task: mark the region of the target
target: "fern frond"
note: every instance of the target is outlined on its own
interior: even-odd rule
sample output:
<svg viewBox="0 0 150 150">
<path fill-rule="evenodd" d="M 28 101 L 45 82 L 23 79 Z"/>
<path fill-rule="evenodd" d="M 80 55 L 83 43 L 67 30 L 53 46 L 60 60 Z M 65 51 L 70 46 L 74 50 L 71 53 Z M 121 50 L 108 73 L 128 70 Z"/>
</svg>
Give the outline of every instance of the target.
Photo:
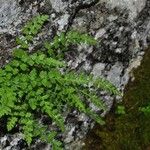
<svg viewBox="0 0 150 150">
<path fill-rule="evenodd" d="M 93 75 L 88 75 L 84 73 L 77 73 L 69 70 L 63 60 L 64 59 L 63 54 L 67 51 L 70 44 L 79 44 L 83 43 L 91 45 L 96 45 L 96 40 L 86 34 L 82 34 L 76 31 L 70 31 L 67 33 L 63 33 L 55 37 L 53 41 L 50 44 L 46 43 L 44 50 L 47 49 L 47 51 L 42 50 L 31 54 L 27 52 L 29 48 L 29 44 L 31 44 L 34 37 L 40 30 L 44 24 L 48 19 L 48 15 L 39 15 L 27 24 L 22 30 L 23 35 L 19 38 L 16 39 L 19 48 L 15 49 L 13 52 L 13 57 L 12 61 L 0 70 L 0 118 L 5 117 L 7 118 L 7 128 L 10 132 L 16 125 L 20 125 L 20 132 L 22 132 L 26 141 L 29 146 L 32 142 L 33 138 L 39 138 L 45 142 L 51 143 L 54 150 L 61 150 L 62 148 L 61 142 L 60 142 L 55 138 L 57 134 L 55 131 L 49 131 L 47 125 L 39 123 L 39 116 L 36 114 L 47 115 L 63 132 L 65 129 L 65 119 L 63 116 L 64 111 L 72 108 L 77 109 L 83 113 L 89 116 L 100 124 L 105 124 L 100 115 L 99 115 L 91 109 L 90 110 L 89 102 L 96 106 L 101 110 L 105 110 L 105 107 L 102 101 L 97 95 L 97 90 L 105 90 L 112 94 L 120 94 L 117 89 L 109 82 L 103 79 L 99 78 L 94 79 Z"/>
<path fill-rule="evenodd" d="M 80 32 L 74 31 L 69 31 L 66 36 L 67 38 L 67 42 L 70 44 L 79 44 L 84 43 L 90 45 L 96 45 L 97 43 L 97 41 L 92 37 L 86 34 L 81 34 Z"/>
<path fill-rule="evenodd" d="M 99 88 L 108 92 L 115 95 L 119 95 L 122 96 L 121 92 L 119 92 L 119 90 L 112 84 L 108 81 L 99 77 L 95 79 L 94 84 L 95 87 Z"/>
<path fill-rule="evenodd" d="M 56 123 L 60 128 L 63 132 L 65 129 L 64 124 L 64 120 L 60 113 L 55 109 L 54 108 L 54 107 L 51 103 L 47 102 L 41 102 L 41 105 L 43 105 L 42 110 L 50 116 L 48 117 L 51 117 L 52 118 L 55 123 L 56 121 Z"/>
<path fill-rule="evenodd" d="M 94 120 L 101 125 L 104 125 L 105 123 L 105 122 L 100 115 L 98 115 L 89 108 L 87 108 L 87 112 L 86 113 Z"/>
<path fill-rule="evenodd" d="M 96 95 L 95 93 L 90 91 L 89 93 L 86 89 L 86 91 L 84 90 L 82 90 L 81 93 L 85 96 L 87 100 L 90 99 L 88 100 L 94 104 L 94 105 L 103 110 L 106 110 L 106 106 L 105 105 L 101 99 L 101 98 Z"/>
<path fill-rule="evenodd" d="M 16 124 L 16 123 L 18 120 L 18 118 L 16 117 L 12 117 L 8 119 L 7 126 L 7 130 L 9 131 L 13 129 Z"/>
<path fill-rule="evenodd" d="M 29 21 L 22 30 L 22 33 L 26 36 L 24 37 L 28 37 L 27 39 L 29 40 L 29 41 L 33 39 L 33 36 L 37 35 L 37 34 L 40 30 L 45 22 L 46 21 L 47 21 L 49 17 L 47 16 L 49 15 L 40 15 L 36 16 L 36 17 L 31 20 L 33 21 Z M 30 35 L 30 38 L 28 36 Z"/>
</svg>

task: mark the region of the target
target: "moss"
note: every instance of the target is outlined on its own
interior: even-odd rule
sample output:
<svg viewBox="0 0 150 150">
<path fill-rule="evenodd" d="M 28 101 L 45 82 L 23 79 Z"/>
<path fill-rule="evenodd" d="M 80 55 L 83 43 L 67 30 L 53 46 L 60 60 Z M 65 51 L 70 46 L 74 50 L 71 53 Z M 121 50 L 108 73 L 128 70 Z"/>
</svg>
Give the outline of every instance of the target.
<svg viewBox="0 0 150 150">
<path fill-rule="evenodd" d="M 150 48 L 149 48 L 146 53 L 140 67 L 139 67 L 133 71 L 134 73 L 135 79 L 133 82 L 129 82 L 125 89 L 125 94 L 123 98 L 123 103 L 121 104 L 125 106 L 126 115 L 116 115 L 115 112 L 116 105 L 115 104 L 112 110 L 106 117 L 106 122 L 107 122 L 105 126 L 101 126 L 97 125 L 95 127 L 88 135 L 86 140 L 85 141 L 86 145 L 84 148 L 85 150 L 89 150 L 91 149 L 91 145 L 97 150 L 145 150 L 150 148 L 150 116 L 146 116 L 142 113 L 139 111 L 139 107 L 147 105 L 150 103 L 150 52 Z M 96 140 L 94 136 L 94 134 L 96 136 Z M 95 140 L 97 141 L 95 144 Z"/>
</svg>

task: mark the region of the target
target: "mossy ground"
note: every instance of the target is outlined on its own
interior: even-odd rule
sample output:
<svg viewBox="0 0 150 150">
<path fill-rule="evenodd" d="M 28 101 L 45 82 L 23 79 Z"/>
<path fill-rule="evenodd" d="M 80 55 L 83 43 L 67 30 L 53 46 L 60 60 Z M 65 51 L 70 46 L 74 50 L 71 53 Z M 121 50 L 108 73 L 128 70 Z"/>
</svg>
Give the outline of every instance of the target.
<svg viewBox="0 0 150 150">
<path fill-rule="evenodd" d="M 106 124 L 107 125 L 103 126 L 96 125 L 94 129 L 89 133 L 86 140 L 85 139 L 86 145 L 83 150 L 89 150 L 93 149 L 98 150 L 150 150 L 150 115 L 145 116 L 143 113 L 139 111 L 139 107 L 144 106 L 150 104 L 150 48 L 149 48 L 146 53 L 140 67 L 134 70 L 134 73 L 135 79 L 132 83 L 131 80 L 126 87 L 125 92 L 125 96 L 124 94 L 122 105 L 126 106 L 125 107 L 126 113 L 125 115 L 119 115 L 115 114 L 116 104 L 114 104 L 114 106 L 111 111 L 106 117 Z"/>
</svg>

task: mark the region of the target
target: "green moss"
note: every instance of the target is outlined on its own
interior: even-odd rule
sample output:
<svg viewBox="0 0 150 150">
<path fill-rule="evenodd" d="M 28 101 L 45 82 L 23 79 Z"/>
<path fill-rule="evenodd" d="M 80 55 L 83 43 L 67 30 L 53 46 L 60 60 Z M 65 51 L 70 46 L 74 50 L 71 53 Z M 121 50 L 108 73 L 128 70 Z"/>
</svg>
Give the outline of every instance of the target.
<svg viewBox="0 0 150 150">
<path fill-rule="evenodd" d="M 115 113 L 116 105 L 114 106 L 112 110 L 106 117 L 106 122 L 107 122 L 105 126 L 101 126 L 97 125 L 95 127 L 89 134 L 86 140 L 86 145 L 84 149 L 86 150 L 90 150 L 91 149 L 91 145 L 97 150 L 145 150 L 149 148 L 150 142 L 150 116 L 146 116 L 141 112 L 139 111 L 139 107 L 141 107 L 149 104 L 150 100 L 150 53 L 149 48 L 146 53 L 140 67 L 134 70 L 134 74 L 135 78 L 134 82 L 130 81 L 128 85 L 126 87 L 122 105 L 126 106 L 125 107 L 126 114 L 122 115 L 116 115 Z M 93 137 L 96 136 L 96 139 Z"/>
</svg>

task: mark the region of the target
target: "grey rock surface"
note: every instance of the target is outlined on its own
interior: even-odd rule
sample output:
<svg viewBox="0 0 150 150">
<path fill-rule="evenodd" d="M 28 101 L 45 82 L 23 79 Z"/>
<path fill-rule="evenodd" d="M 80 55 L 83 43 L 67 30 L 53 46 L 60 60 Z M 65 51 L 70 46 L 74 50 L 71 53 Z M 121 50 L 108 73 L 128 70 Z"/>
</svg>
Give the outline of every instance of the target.
<svg viewBox="0 0 150 150">
<path fill-rule="evenodd" d="M 56 12 L 62 12 L 66 11 L 66 10 L 68 3 L 66 2 L 61 1 L 63 0 L 50 0 L 52 7 Z"/>
<path fill-rule="evenodd" d="M 11 56 L 11 52 L 16 45 L 14 40 L 16 36 L 20 34 L 21 28 L 25 22 L 34 16 L 40 13 L 49 14 L 49 22 L 38 36 L 35 45 L 38 44 L 45 39 L 50 39 L 62 31 L 66 31 L 70 29 L 73 29 L 88 33 L 95 37 L 99 42 L 98 46 L 90 47 L 86 45 L 82 45 L 77 48 L 72 53 L 68 53 L 67 56 L 68 65 L 73 69 L 79 70 L 84 70 L 97 76 L 101 76 L 105 77 L 116 85 L 122 92 L 132 74 L 132 69 L 140 64 L 145 50 L 150 43 L 150 0 L 76 0 L 0 0 L 0 67 L 6 64 Z M 65 114 L 67 125 L 66 132 L 61 136 L 64 142 L 65 148 L 67 150 L 80 150 L 84 144 L 82 140 L 86 135 L 89 129 L 94 126 L 94 122 L 84 115 L 74 110 L 68 114 Z M 24 150 L 28 147 L 22 139 L 20 134 L 11 134 L 1 135 L 0 142 L 0 149 L 5 150 Z M 32 149 L 47 150 L 51 149 L 50 145 L 44 144 L 37 140 L 32 146 Z M 113 97 L 111 97 L 104 92 L 100 93 L 104 98 L 109 110 L 113 103 Z M 35 48 L 32 46 L 31 50 Z"/>
<path fill-rule="evenodd" d="M 13 23 L 18 19 L 19 13 L 21 13 L 21 9 L 18 5 L 16 0 L 10 0 L 4 1 L 6 0 L 1 0 L 0 3 L 0 33 L 4 31 L 8 32 L 9 31 L 5 30 L 5 26 L 6 27 Z"/>
<path fill-rule="evenodd" d="M 138 14 L 142 11 L 146 4 L 146 0 L 102 0 L 102 2 L 106 2 L 109 7 L 113 8 L 117 7 L 122 8 L 129 10 L 129 16 L 131 20 L 137 17 Z"/>
</svg>

